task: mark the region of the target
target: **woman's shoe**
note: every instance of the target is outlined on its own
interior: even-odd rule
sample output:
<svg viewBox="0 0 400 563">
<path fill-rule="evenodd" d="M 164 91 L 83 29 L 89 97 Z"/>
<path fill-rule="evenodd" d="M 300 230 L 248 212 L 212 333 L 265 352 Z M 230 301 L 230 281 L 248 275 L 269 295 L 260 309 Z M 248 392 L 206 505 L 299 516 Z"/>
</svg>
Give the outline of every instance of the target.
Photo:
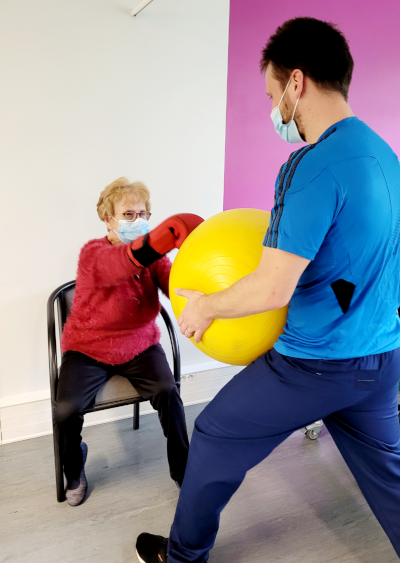
<svg viewBox="0 0 400 563">
<path fill-rule="evenodd" d="M 81 504 L 86 496 L 88 485 L 84 469 L 87 457 L 88 449 L 86 443 L 82 442 L 81 447 L 83 460 L 83 464 L 81 472 L 78 486 L 73 489 L 66 488 L 66 500 L 70 506 L 77 506 Z"/>
</svg>

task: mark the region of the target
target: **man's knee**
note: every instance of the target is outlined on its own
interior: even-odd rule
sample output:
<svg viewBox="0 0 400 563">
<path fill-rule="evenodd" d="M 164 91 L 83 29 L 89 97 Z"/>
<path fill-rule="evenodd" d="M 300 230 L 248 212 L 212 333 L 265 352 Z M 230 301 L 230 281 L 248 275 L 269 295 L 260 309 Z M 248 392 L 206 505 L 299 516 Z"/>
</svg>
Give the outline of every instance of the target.
<svg viewBox="0 0 400 563">
<path fill-rule="evenodd" d="M 208 434 L 208 431 L 210 427 L 210 422 L 208 414 L 208 409 L 209 405 L 207 405 L 197 417 L 196 417 L 194 425 L 195 429 L 203 434 Z"/>
<path fill-rule="evenodd" d="M 236 418 L 237 412 L 234 404 L 222 404 L 218 405 L 215 399 L 209 403 L 195 419 L 195 429 L 202 434 L 210 436 L 224 438 L 231 434 L 236 423 Z"/>
</svg>

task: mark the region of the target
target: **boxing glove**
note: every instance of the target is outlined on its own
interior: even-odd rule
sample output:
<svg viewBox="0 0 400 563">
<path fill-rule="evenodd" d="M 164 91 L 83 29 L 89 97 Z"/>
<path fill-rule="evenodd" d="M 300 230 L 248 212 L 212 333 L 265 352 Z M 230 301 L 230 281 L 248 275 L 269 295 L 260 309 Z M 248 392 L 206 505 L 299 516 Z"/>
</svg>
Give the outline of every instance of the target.
<svg viewBox="0 0 400 563">
<path fill-rule="evenodd" d="M 179 248 L 187 237 L 199 224 L 203 222 L 203 219 L 197 215 L 184 213 L 172 216 L 166 220 L 148 234 L 140 236 L 127 246 L 128 257 L 137 267 L 148 267 L 155 261 L 170 251 L 175 248 Z"/>
</svg>

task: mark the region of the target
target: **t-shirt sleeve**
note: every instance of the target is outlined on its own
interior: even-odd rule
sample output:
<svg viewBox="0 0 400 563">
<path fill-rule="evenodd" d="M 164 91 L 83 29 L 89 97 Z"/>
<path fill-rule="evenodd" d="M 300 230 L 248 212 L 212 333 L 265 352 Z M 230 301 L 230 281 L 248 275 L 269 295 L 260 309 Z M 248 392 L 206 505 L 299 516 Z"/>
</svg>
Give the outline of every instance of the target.
<svg viewBox="0 0 400 563">
<path fill-rule="evenodd" d="M 283 189 L 281 194 L 275 192 L 275 200 L 268 229 L 263 242 L 264 246 L 283 250 L 292 253 L 310 260 L 314 259 L 335 219 L 340 208 L 342 198 L 339 186 L 327 168 L 311 181 L 299 186 L 294 180 L 286 193 Z"/>
</svg>

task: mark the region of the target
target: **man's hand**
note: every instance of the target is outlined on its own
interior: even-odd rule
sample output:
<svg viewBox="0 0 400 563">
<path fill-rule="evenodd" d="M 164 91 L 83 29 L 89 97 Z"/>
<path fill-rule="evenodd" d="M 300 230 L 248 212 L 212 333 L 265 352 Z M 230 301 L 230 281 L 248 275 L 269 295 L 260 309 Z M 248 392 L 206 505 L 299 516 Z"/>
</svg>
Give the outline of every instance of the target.
<svg viewBox="0 0 400 563">
<path fill-rule="evenodd" d="M 204 293 L 198 291 L 182 289 L 175 289 L 175 293 L 180 296 L 187 298 L 188 301 L 183 311 L 178 320 L 178 324 L 180 327 L 180 332 L 188 338 L 194 338 L 194 343 L 199 343 L 205 330 L 209 327 L 213 320 L 213 318 L 208 317 L 205 310 L 205 301 L 206 297 Z"/>
</svg>

